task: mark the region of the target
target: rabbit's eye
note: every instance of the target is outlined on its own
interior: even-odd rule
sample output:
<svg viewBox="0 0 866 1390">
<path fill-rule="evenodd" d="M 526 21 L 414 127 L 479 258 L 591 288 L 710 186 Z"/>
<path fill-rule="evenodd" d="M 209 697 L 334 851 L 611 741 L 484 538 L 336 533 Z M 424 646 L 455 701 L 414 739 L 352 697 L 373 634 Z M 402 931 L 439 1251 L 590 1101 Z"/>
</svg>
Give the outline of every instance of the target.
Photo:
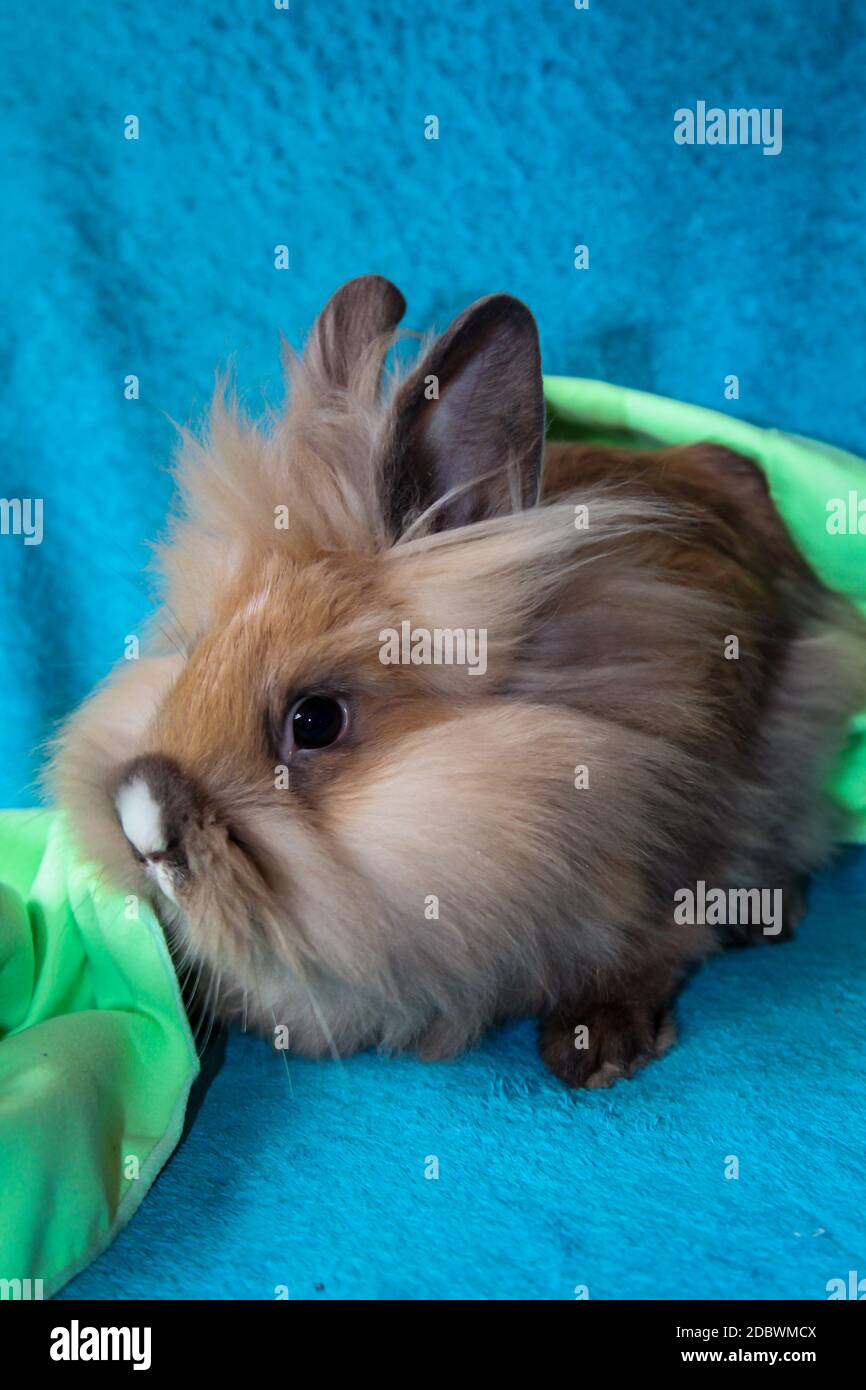
<svg viewBox="0 0 866 1390">
<path fill-rule="evenodd" d="M 318 750 L 334 744 L 343 736 L 348 725 L 348 715 L 345 703 L 336 697 L 320 695 L 307 695 L 296 701 L 288 716 L 286 727 L 286 741 L 292 748 L 302 750 Z"/>
</svg>

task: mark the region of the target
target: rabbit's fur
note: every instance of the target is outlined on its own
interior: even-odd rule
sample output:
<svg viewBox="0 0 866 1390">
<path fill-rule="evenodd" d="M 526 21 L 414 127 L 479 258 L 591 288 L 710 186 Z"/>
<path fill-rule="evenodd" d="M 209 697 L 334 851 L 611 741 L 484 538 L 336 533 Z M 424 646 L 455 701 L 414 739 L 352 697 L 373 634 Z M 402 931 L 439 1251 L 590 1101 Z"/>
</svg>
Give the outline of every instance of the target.
<svg viewBox="0 0 866 1390">
<path fill-rule="evenodd" d="M 291 1049 L 314 1056 L 377 1045 L 440 1057 L 458 1052 L 499 1018 L 540 1014 L 543 1057 L 570 1084 L 600 1085 L 631 1071 L 670 1043 L 669 1006 L 687 967 L 739 931 L 675 923 L 673 894 L 702 880 L 719 888 L 781 888 L 791 929 L 803 875 L 825 860 L 841 827 L 822 789 L 851 715 L 866 699 L 863 625 L 846 602 L 829 592 L 796 554 L 755 465 L 715 445 L 637 452 L 551 444 L 544 463 L 544 416 L 537 332 L 527 308 L 503 294 L 477 302 L 428 348 L 408 374 L 381 387 L 382 365 L 405 304 L 389 282 L 371 275 L 343 286 L 321 313 L 301 361 L 290 355 L 291 407 L 268 431 L 252 426 L 219 391 L 204 442 L 185 435 L 177 466 L 181 508 L 161 557 L 166 593 L 147 656 L 122 664 L 61 733 L 53 771 L 80 847 L 118 883 L 152 897 L 218 1014 L 269 1032 L 285 1024 Z M 415 629 L 483 629 L 488 637 L 486 674 L 448 665 L 382 665 L 380 634 L 408 620 Z M 346 736 L 335 746 L 281 756 L 281 729 L 295 698 L 308 692 L 339 692 L 350 712 Z M 140 863 L 117 818 L 118 791 L 134 780 L 160 808 L 166 841 L 157 863 Z"/>
</svg>

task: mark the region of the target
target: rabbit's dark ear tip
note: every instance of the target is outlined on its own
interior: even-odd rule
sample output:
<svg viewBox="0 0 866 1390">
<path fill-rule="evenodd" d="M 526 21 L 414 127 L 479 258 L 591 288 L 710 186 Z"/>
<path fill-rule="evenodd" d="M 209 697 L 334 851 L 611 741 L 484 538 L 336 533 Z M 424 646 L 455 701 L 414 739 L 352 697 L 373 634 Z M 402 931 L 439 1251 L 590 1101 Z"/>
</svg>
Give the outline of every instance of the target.
<svg viewBox="0 0 866 1390">
<path fill-rule="evenodd" d="M 400 320 L 406 312 L 407 304 L 404 296 L 395 284 L 385 277 L 374 274 L 368 278 L 376 285 L 383 297 L 387 302 L 390 311 L 389 315 L 395 322 Z"/>
<path fill-rule="evenodd" d="M 497 292 L 480 298 L 470 305 L 454 322 L 449 331 L 457 337 L 466 336 L 478 344 L 486 337 L 492 335 L 499 336 L 504 343 L 511 340 L 533 345 L 536 355 L 539 351 L 539 336 L 537 323 L 531 310 L 525 302 L 506 292 Z"/>
<path fill-rule="evenodd" d="M 505 314 L 513 314 L 519 317 L 535 318 L 526 302 L 506 291 L 497 291 L 484 296 L 475 302 L 469 309 L 477 309 L 483 305 L 489 306 L 490 310 Z"/>
<path fill-rule="evenodd" d="M 399 290 L 384 277 L 377 275 L 363 275 L 347 281 L 334 292 L 316 319 L 308 339 L 305 360 L 318 371 L 321 379 L 341 388 L 348 388 L 357 364 L 378 339 L 393 333 L 405 310 L 405 301 Z"/>
<path fill-rule="evenodd" d="M 375 298 L 382 303 L 386 318 L 396 324 L 403 316 L 407 307 L 405 298 L 399 289 L 387 278 L 378 274 L 372 273 L 349 279 L 336 293 L 340 296 L 367 302 Z"/>
</svg>

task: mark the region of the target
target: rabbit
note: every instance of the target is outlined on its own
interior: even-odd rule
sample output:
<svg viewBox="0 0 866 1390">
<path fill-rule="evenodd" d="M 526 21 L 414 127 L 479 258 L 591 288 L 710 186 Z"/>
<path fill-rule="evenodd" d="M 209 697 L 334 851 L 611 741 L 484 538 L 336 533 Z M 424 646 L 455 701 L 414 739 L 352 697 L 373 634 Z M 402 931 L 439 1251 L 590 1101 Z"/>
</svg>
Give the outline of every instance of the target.
<svg viewBox="0 0 866 1390">
<path fill-rule="evenodd" d="M 824 789 L 851 715 L 866 701 L 866 627 L 848 602 L 825 587 L 793 546 L 756 464 L 714 443 L 637 450 L 548 442 L 537 327 L 527 306 L 505 293 L 474 302 L 405 369 L 387 368 L 406 301 L 389 280 L 370 274 L 344 284 L 320 312 L 301 358 L 288 349 L 289 408 L 264 426 L 249 421 L 220 381 L 203 439 L 183 431 L 176 466 L 180 504 L 158 553 L 165 597 L 139 660 L 125 661 L 59 732 L 49 775 L 79 849 L 115 883 L 151 899 L 176 949 L 179 969 L 196 977 L 215 1017 L 271 1035 L 282 1026 L 296 1054 L 341 1057 L 369 1047 L 450 1058 L 507 1018 L 538 1016 L 541 1059 L 569 1087 L 604 1088 L 665 1052 L 674 1041 L 673 1000 L 690 970 L 721 946 L 789 937 L 802 910 L 805 876 L 826 861 L 845 826 Z M 782 895 L 783 923 L 679 921 L 676 896 L 701 882 L 723 892 L 758 889 Z M 449 660 L 383 660 L 385 633 L 412 631 L 486 634 L 485 670 Z"/>
</svg>

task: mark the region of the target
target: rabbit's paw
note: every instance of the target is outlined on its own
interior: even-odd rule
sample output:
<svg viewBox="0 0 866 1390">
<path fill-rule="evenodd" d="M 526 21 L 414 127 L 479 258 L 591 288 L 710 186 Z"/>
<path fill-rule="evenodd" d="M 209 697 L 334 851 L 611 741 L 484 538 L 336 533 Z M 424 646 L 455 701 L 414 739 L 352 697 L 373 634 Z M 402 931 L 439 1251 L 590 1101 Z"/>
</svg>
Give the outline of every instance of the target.
<svg viewBox="0 0 866 1390">
<path fill-rule="evenodd" d="M 548 1068 L 571 1088 L 605 1089 L 619 1079 L 628 1078 L 652 1060 L 663 1055 L 676 1042 L 676 1027 L 671 1013 L 641 1001 L 606 1002 L 572 1007 L 561 1006 L 542 1025 L 540 1039 L 541 1056 Z"/>
</svg>

